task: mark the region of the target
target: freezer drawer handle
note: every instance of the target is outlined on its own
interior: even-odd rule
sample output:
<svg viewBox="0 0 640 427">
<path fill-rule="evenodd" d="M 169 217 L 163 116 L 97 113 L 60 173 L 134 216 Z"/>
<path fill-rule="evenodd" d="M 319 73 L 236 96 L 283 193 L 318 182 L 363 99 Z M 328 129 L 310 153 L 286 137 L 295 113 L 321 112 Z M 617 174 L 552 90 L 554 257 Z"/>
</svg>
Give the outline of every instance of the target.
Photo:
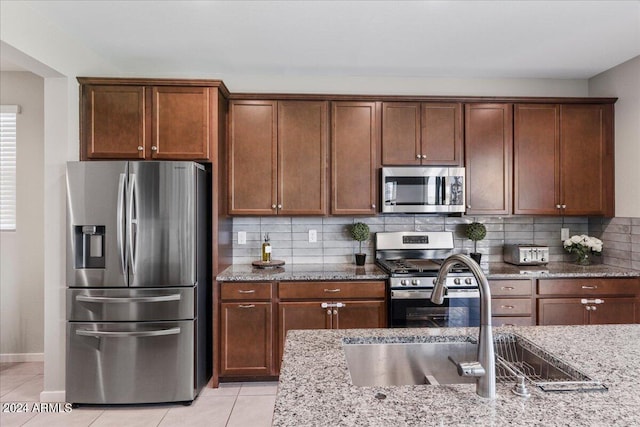
<svg viewBox="0 0 640 427">
<path fill-rule="evenodd" d="M 97 297 L 82 295 L 76 295 L 76 301 L 83 302 L 110 303 L 145 303 L 160 302 L 177 301 L 181 300 L 181 294 L 173 294 L 171 295 L 162 296 L 146 297 L 127 297 L 123 298 L 115 297 Z"/>
<path fill-rule="evenodd" d="M 80 329 L 75 331 L 77 335 L 95 337 L 99 338 L 108 337 L 116 338 L 127 337 L 153 337 L 171 335 L 179 334 L 181 330 L 180 326 L 175 328 L 145 331 L 131 331 L 127 332 L 113 331 L 100 331 L 86 330 Z"/>
</svg>

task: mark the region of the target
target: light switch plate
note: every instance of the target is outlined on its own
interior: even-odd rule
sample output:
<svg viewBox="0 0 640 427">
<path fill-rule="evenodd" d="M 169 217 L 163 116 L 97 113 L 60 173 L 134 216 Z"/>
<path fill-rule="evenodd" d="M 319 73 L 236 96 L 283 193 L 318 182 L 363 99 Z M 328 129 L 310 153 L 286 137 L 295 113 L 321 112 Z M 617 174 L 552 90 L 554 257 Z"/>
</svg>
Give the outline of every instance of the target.
<svg viewBox="0 0 640 427">
<path fill-rule="evenodd" d="M 313 229 L 310 229 L 308 232 L 308 240 L 310 243 L 314 243 L 317 242 L 317 230 Z"/>
<path fill-rule="evenodd" d="M 246 232 L 242 231 L 240 231 L 236 234 L 238 234 L 238 244 L 240 245 L 242 245 L 246 244 Z"/>
<path fill-rule="evenodd" d="M 562 241 L 569 239 L 570 235 L 569 237 L 570 233 L 569 228 L 561 228 L 561 240 L 564 240 Z"/>
</svg>

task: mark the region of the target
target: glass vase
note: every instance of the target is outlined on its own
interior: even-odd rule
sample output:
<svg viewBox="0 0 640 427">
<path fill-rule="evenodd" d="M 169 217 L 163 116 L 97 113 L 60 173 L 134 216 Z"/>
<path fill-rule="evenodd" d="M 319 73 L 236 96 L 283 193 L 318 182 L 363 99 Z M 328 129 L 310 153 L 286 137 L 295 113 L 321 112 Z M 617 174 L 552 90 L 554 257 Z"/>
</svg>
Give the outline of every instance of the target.
<svg viewBox="0 0 640 427">
<path fill-rule="evenodd" d="M 590 255 L 589 253 L 585 253 L 581 254 L 579 253 L 576 261 L 576 265 L 587 266 L 591 264 L 591 260 Z"/>
</svg>

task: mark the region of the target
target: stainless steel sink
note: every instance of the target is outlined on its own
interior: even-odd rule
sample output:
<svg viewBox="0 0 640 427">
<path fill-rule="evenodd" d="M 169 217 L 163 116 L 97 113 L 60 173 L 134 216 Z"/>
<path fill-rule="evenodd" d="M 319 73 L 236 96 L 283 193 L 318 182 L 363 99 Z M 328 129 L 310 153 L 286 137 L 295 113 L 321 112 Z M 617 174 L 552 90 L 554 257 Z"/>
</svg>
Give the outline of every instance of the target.
<svg viewBox="0 0 640 427">
<path fill-rule="evenodd" d="M 456 367 L 449 358 L 459 362 L 476 360 L 477 352 L 477 345 L 472 337 L 426 337 L 427 342 L 416 342 L 406 338 L 395 340 L 401 342 L 387 343 L 354 339 L 346 340 L 343 345 L 353 385 L 360 386 L 437 385 L 446 384 L 473 383 L 475 378 L 459 376 Z M 514 382 L 518 375 L 525 377 L 529 383 L 539 387 L 542 391 L 577 391 L 606 390 L 606 387 L 528 340 L 515 334 L 497 334 L 494 338 L 496 358 L 496 374 L 498 382 Z M 428 339 L 439 340 L 428 343 Z"/>
</svg>

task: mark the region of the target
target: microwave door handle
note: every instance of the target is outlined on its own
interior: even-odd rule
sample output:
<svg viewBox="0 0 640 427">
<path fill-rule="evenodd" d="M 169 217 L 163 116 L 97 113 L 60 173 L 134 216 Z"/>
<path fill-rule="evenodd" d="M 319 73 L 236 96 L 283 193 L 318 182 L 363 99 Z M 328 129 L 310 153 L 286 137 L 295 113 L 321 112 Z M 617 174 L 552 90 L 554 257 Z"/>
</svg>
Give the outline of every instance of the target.
<svg viewBox="0 0 640 427">
<path fill-rule="evenodd" d="M 444 177 L 443 176 L 444 197 L 443 204 L 446 205 L 450 205 L 451 203 L 451 182 L 450 178 L 448 176 Z"/>
</svg>

